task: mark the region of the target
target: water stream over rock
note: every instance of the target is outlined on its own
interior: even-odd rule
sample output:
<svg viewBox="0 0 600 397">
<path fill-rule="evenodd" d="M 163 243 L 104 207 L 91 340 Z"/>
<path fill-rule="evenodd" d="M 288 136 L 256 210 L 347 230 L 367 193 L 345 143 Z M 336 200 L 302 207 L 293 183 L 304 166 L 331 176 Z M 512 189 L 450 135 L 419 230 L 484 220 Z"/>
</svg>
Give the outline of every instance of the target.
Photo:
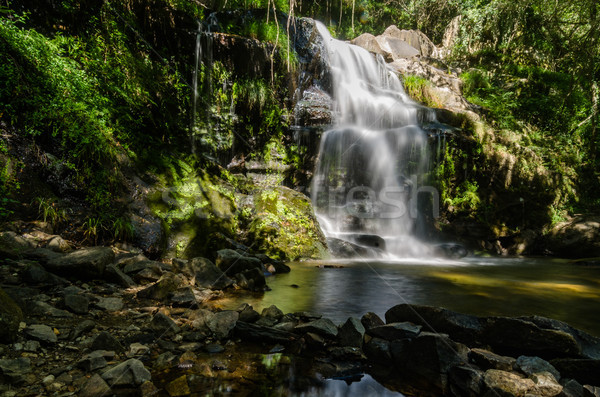
<svg viewBox="0 0 600 397">
<path fill-rule="evenodd" d="M 332 245 L 360 246 L 365 250 L 353 248 L 357 256 L 420 257 L 431 255 L 433 249 L 416 237 L 420 233 L 426 216 L 422 210 L 422 202 L 429 202 L 430 209 L 436 210 L 438 197 L 436 189 L 425 185 L 425 175 L 430 164 L 427 134 L 419 125 L 424 122 L 435 122 L 435 112 L 417 104 L 407 96 L 397 75 L 387 68 L 382 56 L 375 57 L 364 49 L 332 38 L 325 26 L 317 21 L 317 28 L 323 39 L 331 68 L 336 117 L 333 127 L 323 135 L 311 193 L 314 207 L 322 229 Z"/>
</svg>

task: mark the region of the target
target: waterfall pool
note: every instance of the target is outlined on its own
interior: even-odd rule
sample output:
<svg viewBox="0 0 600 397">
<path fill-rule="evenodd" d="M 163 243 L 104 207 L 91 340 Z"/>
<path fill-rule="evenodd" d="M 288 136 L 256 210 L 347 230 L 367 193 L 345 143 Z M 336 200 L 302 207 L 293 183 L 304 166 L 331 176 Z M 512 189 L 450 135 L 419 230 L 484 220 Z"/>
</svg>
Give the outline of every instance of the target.
<svg viewBox="0 0 600 397">
<path fill-rule="evenodd" d="M 271 290 L 263 293 L 236 292 L 217 302 L 220 307 L 228 309 L 235 308 L 245 301 L 259 311 L 271 305 L 277 305 L 284 313 L 303 311 L 319 313 L 337 323 L 343 323 L 350 316 L 359 318 L 367 312 L 374 312 L 383 318 L 385 312 L 394 305 L 403 303 L 439 306 L 463 313 L 485 316 L 490 315 L 506 316 L 539 315 L 564 321 L 593 335 L 600 336 L 600 319 L 597 315 L 600 311 L 600 267 L 576 265 L 567 260 L 547 258 L 488 258 L 469 257 L 459 260 L 405 260 L 401 261 L 355 260 L 308 261 L 289 263 L 293 270 L 287 274 L 274 275 L 267 278 L 267 283 Z"/>
</svg>

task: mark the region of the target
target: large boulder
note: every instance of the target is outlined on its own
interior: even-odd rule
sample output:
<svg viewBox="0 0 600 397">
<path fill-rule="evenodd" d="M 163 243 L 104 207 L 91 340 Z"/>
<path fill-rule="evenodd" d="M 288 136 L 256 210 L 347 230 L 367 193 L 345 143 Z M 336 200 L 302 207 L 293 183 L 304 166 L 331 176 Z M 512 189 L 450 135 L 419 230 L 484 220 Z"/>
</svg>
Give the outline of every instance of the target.
<svg viewBox="0 0 600 397">
<path fill-rule="evenodd" d="M 23 237 L 16 234 L 15 232 L 8 231 L 6 232 L 0 232 L 0 257 L 15 259 L 20 258 L 25 252 L 34 248 L 33 244 L 28 240 Z"/>
<path fill-rule="evenodd" d="M 233 280 L 231 279 L 211 261 L 205 258 L 197 257 L 199 258 L 194 258 L 189 261 L 189 265 L 192 270 L 191 272 L 194 277 L 196 286 L 203 288 L 220 289 L 224 289 L 233 285 Z"/>
<path fill-rule="evenodd" d="M 546 237 L 545 244 L 551 252 L 562 257 L 579 258 L 600 257 L 600 217 L 596 216 L 590 217 L 579 217 L 567 222 L 561 222 L 554 227 Z"/>
<path fill-rule="evenodd" d="M 263 269 L 262 263 L 258 258 L 243 255 L 236 251 L 231 249 L 224 249 L 217 252 L 216 266 L 227 275 L 231 276 L 256 268 Z"/>
<path fill-rule="evenodd" d="M 381 36 L 387 37 L 391 37 L 402 41 L 406 43 L 416 50 L 422 57 L 435 57 L 438 51 L 436 47 L 430 39 L 425 34 L 418 30 L 401 30 L 394 25 L 390 25 Z"/>
<path fill-rule="evenodd" d="M 470 345 L 470 346 L 477 345 L 483 331 L 482 321 L 478 317 L 454 312 L 443 308 L 421 305 L 400 304 L 389 309 L 385 314 L 386 323 L 406 322 L 421 325 L 426 331 L 444 333 L 449 335 L 453 340 Z"/>
<path fill-rule="evenodd" d="M 13 342 L 18 336 L 17 332 L 19 328 L 19 324 L 23 321 L 23 314 L 21 308 L 0 288 L 0 343 L 7 344 Z"/>
<path fill-rule="evenodd" d="M 137 297 L 142 298 L 160 300 L 164 300 L 176 291 L 186 283 L 183 276 L 167 272 L 155 283 L 138 292 Z"/>
<path fill-rule="evenodd" d="M 323 90 L 313 86 L 305 90 L 301 99 L 297 103 L 294 110 L 296 122 L 298 125 L 307 126 L 329 126 L 332 122 L 332 118 L 333 106 L 331 96 Z"/>
<path fill-rule="evenodd" d="M 265 253 L 274 259 L 289 260 L 294 260 L 302 258 L 322 258 L 328 255 L 324 236 L 315 217 L 310 199 L 302 193 L 280 186 L 275 188 L 262 190 L 254 195 L 254 202 L 257 215 L 249 226 L 249 237 L 253 242 L 253 249 Z"/>
<path fill-rule="evenodd" d="M 385 56 L 385 51 L 381 47 L 376 37 L 369 33 L 364 33 L 359 36 L 352 40 L 351 39 L 351 44 L 353 44 L 363 48 L 368 51 L 374 54 L 379 55 Z"/>
<path fill-rule="evenodd" d="M 406 42 L 402 40 L 390 36 L 382 35 L 377 37 L 377 42 L 382 50 L 383 50 L 385 59 L 390 62 L 400 59 L 405 59 L 414 57 L 420 54 L 419 51 Z"/>
<path fill-rule="evenodd" d="M 108 265 L 114 262 L 115 256 L 111 248 L 107 247 L 90 247 L 88 248 L 83 248 L 60 257 L 50 260 L 46 266 L 47 270 L 62 276 L 82 279 L 85 280 L 103 278 L 105 270 Z"/>
<path fill-rule="evenodd" d="M 151 374 L 144 366 L 142 362 L 136 359 L 130 359 L 113 367 L 102 373 L 102 377 L 111 387 L 131 387 L 138 386 L 151 379 Z"/>
</svg>

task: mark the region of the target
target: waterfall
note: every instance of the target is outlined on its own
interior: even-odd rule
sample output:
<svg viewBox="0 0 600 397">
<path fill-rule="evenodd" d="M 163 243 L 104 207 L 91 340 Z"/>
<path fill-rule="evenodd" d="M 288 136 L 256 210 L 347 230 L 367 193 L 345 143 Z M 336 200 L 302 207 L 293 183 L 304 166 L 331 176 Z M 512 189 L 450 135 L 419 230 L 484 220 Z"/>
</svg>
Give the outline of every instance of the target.
<svg viewBox="0 0 600 397">
<path fill-rule="evenodd" d="M 377 248 L 375 252 L 394 257 L 422 257 L 430 254 L 431 248 L 414 236 L 422 226 L 422 215 L 418 204 L 422 196 L 436 204 L 438 199 L 435 189 L 420 185 L 429 165 L 427 134 L 418 126 L 421 121 L 435 121 L 430 111 L 413 101 L 407 96 L 399 79 L 385 64 L 381 56 L 375 57 L 364 49 L 332 38 L 325 26 L 317 21 L 317 28 L 323 39 L 331 69 L 335 104 L 335 125 L 323 135 L 311 192 L 314 208 L 325 236 Z"/>
</svg>

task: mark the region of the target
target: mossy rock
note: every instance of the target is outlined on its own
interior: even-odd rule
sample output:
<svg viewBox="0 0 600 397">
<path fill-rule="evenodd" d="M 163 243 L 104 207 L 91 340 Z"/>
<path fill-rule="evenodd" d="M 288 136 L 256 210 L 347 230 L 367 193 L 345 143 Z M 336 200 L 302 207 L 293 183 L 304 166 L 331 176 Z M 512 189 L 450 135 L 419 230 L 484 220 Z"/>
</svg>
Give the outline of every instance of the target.
<svg viewBox="0 0 600 397">
<path fill-rule="evenodd" d="M 325 240 L 314 214 L 310 200 L 303 194 L 285 187 L 276 187 L 255 193 L 254 202 L 256 213 L 249 227 L 248 232 L 252 250 L 263 252 L 274 258 L 284 260 L 294 260 L 302 258 L 322 258 L 327 256 L 327 252 Z"/>
<path fill-rule="evenodd" d="M 211 253 L 215 248 L 211 242 L 215 233 L 220 233 L 226 236 L 235 236 L 237 228 L 236 207 L 234 199 L 234 190 L 232 186 L 217 178 L 201 171 L 197 173 L 191 173 L 183 178 L 163 182 L 161 187 L 149 199 L 153 215 L 161 219 L 167 236 L 167 255 L 183 258 L 191 258 L 200 256 L 211 257 Z"/>
<path fill-rule="evenodd" d="M 0 343 L 4 344 L 12 342 L 16 340 L 20 322 L 24 319 L 22 311 L 20 307 L 0 288 Z"/>
</svg>

